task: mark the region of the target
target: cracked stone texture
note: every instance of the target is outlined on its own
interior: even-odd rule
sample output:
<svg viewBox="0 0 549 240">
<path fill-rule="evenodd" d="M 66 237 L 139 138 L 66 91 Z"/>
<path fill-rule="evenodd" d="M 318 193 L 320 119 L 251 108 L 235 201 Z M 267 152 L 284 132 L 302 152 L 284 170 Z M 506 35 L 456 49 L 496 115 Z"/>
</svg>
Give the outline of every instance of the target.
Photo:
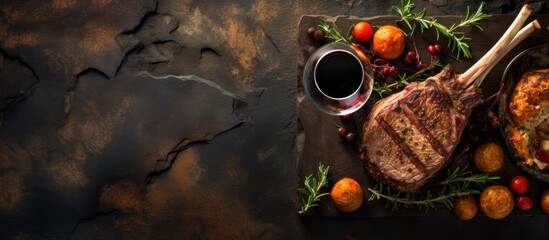
<svg viewBox="0 0 549 240">
<path fill-rule="evenodd" d="M 390 226 L 426 234 L 445 233 L 430 226 L 439 220 L 365 219 L 304 219 L 297 216 L 297 168 L 295 159 L 296 27 L 302 14 L 371 16 L 391 14 L 390 6 L 400 1 L 331 0 L 327 1 L 175 1 L 54 0 L 50 1 L 1 1 L 0 9 L 0 239 L 271 239 L 336 238 L 354 239 L 366 235 L 376 238 L 399 235 L 390 231 Z M 466 0 L 460 4 L 438 1 L 415 1 L 419 7 L 429 7 L 430 15 L 465 14 L 464 5 L 476 6 L 480 1 Z M 537 13 L 548 13 L 547 1 L 499 1 L 487 1 L 486 11 L 490 13 L 515 13 L 523 2 L 529 2 Z M 495 223 L 480 219 L 479 223 L 495 228 Z M 462 226 L 452 218 L 448 220 L 450 226 Z M 538 233 L 543 233 L 542 228 L 523 228 Z M 512 219 L 503 226 L 516 226 Z M 546 220 L 536 223 L 540 226 L 548 224 Z"/>
</svg>

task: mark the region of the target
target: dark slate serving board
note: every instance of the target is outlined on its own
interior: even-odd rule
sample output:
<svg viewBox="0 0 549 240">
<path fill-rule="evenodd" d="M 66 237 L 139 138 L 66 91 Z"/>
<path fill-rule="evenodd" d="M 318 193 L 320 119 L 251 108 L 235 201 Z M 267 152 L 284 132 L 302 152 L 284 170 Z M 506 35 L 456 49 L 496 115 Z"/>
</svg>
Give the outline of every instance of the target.
<svg viewBox="0 0 549 240">
<path fill-rule="evenodd" d="M 317 48 L 321 45 L 307 36 L 307 29 L 318 24 L 320 19 L 334 22 L 345 32 L 352 24 L 362 20 L 369 21 L 374 27 L 388 24 L 397 25 L 407 31 L 406 25 L 397 22 L 398 18 L 394 16 L 378 16 L 362 18 L 347 16 L 332 17 L 315 15 L 306 15 L 301 18 L 298 27 L 297 37 L 298 43 L 297 110 L 298 118 L 296 142 L 297 148 L 298 186 L 303 188 L 303 182 L 306 176 L 316 173 L 319 162 L 330 166 L 330 184 L 324 191 L 329 191 L 335 182 L 344 177 L 350 177 L 356 179 L 362 186 L 365 196 L 365 201 L 361 208 L 352 213 L 344 213 L 336 209 L 329 197 L 325 197 L 317 207 L 308 212 L 309 215 L 332 217 L 343 217 L 347 216 L 362 217 L 379 217 L 400 216 L 404 217 L 423 216 L 442 216 L 453 217 L 451 212 L 442 205 L 437 205 L 437 210 L 428 212 L 423 210 L 402 208 L 398 211 L 392 211 L 385 207 L 385 200 L 367 201 L 370 194 L 366 189 L 375 185 L 375 181 L 370 178 L 360 161 L 358 155 L 358 143 L 361 139 L 357 137 L 357 144 L 347 144 L 337 136 L 335 126 L 343 124 L 360 135 L 360 129 L 369 110 L 379 98 L 374 91 L 365 107 L 353 114 L 353 120 L 344 124 L 337 116 L 332 116 L 322 113 L 314 107 L 304 94 L 302 83 L 302 76 L 304 64 L 311 53 L 311 47 Z M 438 42 L 444 47 L 441 56 L 441 62 L 451 64 L 457 73 L 463 73 L 487 52 L 501 36 L 514 19 L 514 15 L 492 15 L 481 23 L 484 32 L 474 28 L 467 28 L 461 29 L 472 39 L 468 41 L 473 58 L 457 60 L 451 57 L 450 51 L 446 46 L 446 39 L 443 35 Z M 485 97 L 491 96 L 498 91 L 503 73 L 508 63 L 519 53 L 527 48 L 548 42 L 549 32 L 549 15 L 532 15 L 527 23 L 536 18 L 543 27 L 505 56 L 493 69 L 484 81 L 481 87 Z M 534 207 L 531 211 L 513 210 L 513 215 L 533 215 L 543 214 L 539 204 L 539 198 L 543 190 L 549 188 L 547 183 L 540 182 L 530 177 L 530 188 L 527 194 L 534 198 Z M 498 183 L 507 186 L 512 177 L 519 174 L 524 174 L 514 164 L 507 151 L 506 160 L 502 169 L 495 174 L 501 177 Z M 430 30 L 422 34 L 416 34 L 415 38 L 418 49 L 425 49 L 428 44 L 436 41 L 436 34 Z M 438 21 L 447 25 L 460 22 L 461 16 L 437 16 Z M 504 146 L 501 135 L 496 130 L 490 138 Z M 459 161 L 463 166 L 473 159 L 469 155 Z M 420 50 L 423 60 L 429 62 L 429 57 L 425 50 Z M 412 45 L 408 40 L 406 49 L 411 49 Z M 472 161 L 469 169 L 475 171 Z M 486 217 L 479 211 L 478 217 Z M 304 196 L 298 195 L 299 201 Z"/>
</svg>

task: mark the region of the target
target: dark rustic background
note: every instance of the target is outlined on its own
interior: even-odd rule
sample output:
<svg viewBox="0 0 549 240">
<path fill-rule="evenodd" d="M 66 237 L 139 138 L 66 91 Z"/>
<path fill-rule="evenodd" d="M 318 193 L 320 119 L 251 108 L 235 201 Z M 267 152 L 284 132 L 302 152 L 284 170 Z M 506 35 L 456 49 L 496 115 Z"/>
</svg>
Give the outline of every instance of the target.
<svg viewBox="0 0 549 240">
<path fill-rule="evenodd" d="M 393 14 L 390 7 L 400 1 L 325 0 L 321 1 L 185 1 L 54 0 L 50 1 L 1 1 L 0 7 L 0 239 L 343 239 L 420 238 L 425 239 L 456 238 L 460 232 L 476 239 L 491 236 L 532 239 L 548 235 L 549 219 L 545 216 L 511 217 L 498 221 L 482 218 L 463 223 L 453 217 L 375 218 L 310 218 L 297 216 L 297 166 L 295 153 L 297 56 L 297 25 L 302 14 L 371 16 Z M 466 5 L 477 6 L 481 1 L 416 0 L 418 7 L 428 7 L 428 15 L 464 14 Z M 501 1 L 487 1 L 485 11 L 489 13 L 515 13 L 524 2 L 529 2 L 537 13 L 548 13 L 547 1 Z"/>
</svg>

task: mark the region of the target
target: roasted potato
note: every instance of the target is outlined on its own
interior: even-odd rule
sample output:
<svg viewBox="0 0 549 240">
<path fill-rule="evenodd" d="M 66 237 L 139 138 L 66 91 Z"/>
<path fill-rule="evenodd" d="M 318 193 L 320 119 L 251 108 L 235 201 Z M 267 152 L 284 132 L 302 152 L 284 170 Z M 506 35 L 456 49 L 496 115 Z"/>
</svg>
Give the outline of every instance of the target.
<svg viewBox="0 0 549 240">
<path fill-rule="evenodd" d="M 489 173 L 493 173 L 499 171 L 503 165 L 504 161 L 504 153 L 502 148 L 497 144 L 493 142 L 489 142 L 483 144 L 476 148 L 474 154 L 474 158 L 475 166 L 482 172 Z"/>
<path fill-rule="evenodd" d="M 514 200 L 512 192 L 506 187 L 501 185 L 494 185 L 488 187 L 482 191 L 479 202 L 481 211 L 487 216 L 493 219 L 500 219 L 505 217 L 509 215 L 512 211 L 514 207 Z"/>
<path fill-rule="evenodd" d="M 454 212 L 459 219 L 464 221 L 469 220 L 475 217 L 477 213 L 478 209 L 478 204 L 476 198 L 473 196 L 469 195 L 467 196 L 463 196 L 456 199 L 453 204 L 454 204 Z"/>
</svg>

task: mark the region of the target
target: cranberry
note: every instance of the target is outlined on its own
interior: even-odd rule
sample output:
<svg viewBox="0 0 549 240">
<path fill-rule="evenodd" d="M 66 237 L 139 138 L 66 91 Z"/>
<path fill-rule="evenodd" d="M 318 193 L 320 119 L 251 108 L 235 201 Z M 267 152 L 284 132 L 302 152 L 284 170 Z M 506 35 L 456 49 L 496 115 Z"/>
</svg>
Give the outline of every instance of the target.
<svg viewBox="0 0 549 240">
<path fill-rule="evenodd" d="M 349 143 L 353 143 L 355 140 L 355 134 L 353 133 L 347 133 L 345 136 L 345 141 Z"/>
<path fill-rule="evenodd" d="M 441 46 L 437 44 L 438 45 L 428 45 L 427 50 L 431 55 L 437 55 L 439 54 L 441 50 Z"/>
<path fill-rule="evenodd" d="M 529 182 L 527 178 L 521 175 L 511 178 L 510 185 L 511 190 L 517 194 L 522 194 L 526 193 L 529 187 Z"/>
<path fill-rule="evenodd" d="M 398 68 L 396 66 L 393 66 L 389 67 L 389 75 L 393 76 L 394 77 L 398 76 Z"/>
<path fill-rule="evenodd" d="M 344 114 L 346 115 L 341 115 L 340 118 L 341 121 L 345 122 L 349 121 L 352 117 L 352 115 L 350 114 Z"/>
<path fill-rule="evenodd" d="M 439 54 L 441 51 L 441 46 L 438 44 L 434 45 L 434 46 L 436 54 Z"/>
<path fill-rule="evenodd" d="M 409 53 L 408 51 L 404 57 L 403 56 L 402 62 L 407 65 L 411 65 L 415 61 L 416 53 L 413 51 L 409 51 Z"/>
<path fill-rule="evenodd" d="M 340 137 L 344 137 L 346 136 L 348 132 L 347 129 L 342 126 L 336 126 L 338 127 L 337 132 Z"/>
<path fill-rule="evenodd" d="M 548 152 L 541 149 L 539 149 L 534 153 L 536 154 L 534 154 L 536 158 L 540 161 L 547 163 L 549 163 L 549 154 Z"/>
<path fill-rule="evenodd" d="M 402 62 L 407 65 L 411 65 L 413 63 L 413 59 L 409 58 L 405 56 L 404 58 L 403 56 Z"/>
<path fill-rule="evenodd" d="M 533 206 L 533 201 L 531 197 L 526 195 L 520 195 L 515 198 L 515 204 L 519 209 L 524 210 L 526 211 L 531 209 Z"/>
<path fill-rule="evenodd" d="M 390 73 L 390 71 L 389 67 L 383 67 L 381 70 L 380 74 L 382 75 L 380 76 L 387 77 Z"/>
<path fill-rule="evenodd" d="M 416 57 L 416 55 L 415 51 L 408 51 L 406 55 L 406 57 L 412 59 L 413 61 Z"/>
<path fill-rule="evenodd" d="M 421 70 L 425 68 L 426 67 L 426 63 L 423 61 L 419 61 L 416 65 L 416 70 L 420 71 Z"/>
<path fill-rule="evenodd" d="M 307 33 L 309 37 L 314 38 L 314 33 L 315 35 L 316 28 L 312 27 L 310 27 L 309 29 L 308 27 Z"/>
<path fill-rule="evenodd" d="M 320 41 L 319 42 L 324 40 L 325 36 L 325 32 L 321 30 L 316 30 L 314 33 L 314 38 L 316 41 Z"/>
</svg>

